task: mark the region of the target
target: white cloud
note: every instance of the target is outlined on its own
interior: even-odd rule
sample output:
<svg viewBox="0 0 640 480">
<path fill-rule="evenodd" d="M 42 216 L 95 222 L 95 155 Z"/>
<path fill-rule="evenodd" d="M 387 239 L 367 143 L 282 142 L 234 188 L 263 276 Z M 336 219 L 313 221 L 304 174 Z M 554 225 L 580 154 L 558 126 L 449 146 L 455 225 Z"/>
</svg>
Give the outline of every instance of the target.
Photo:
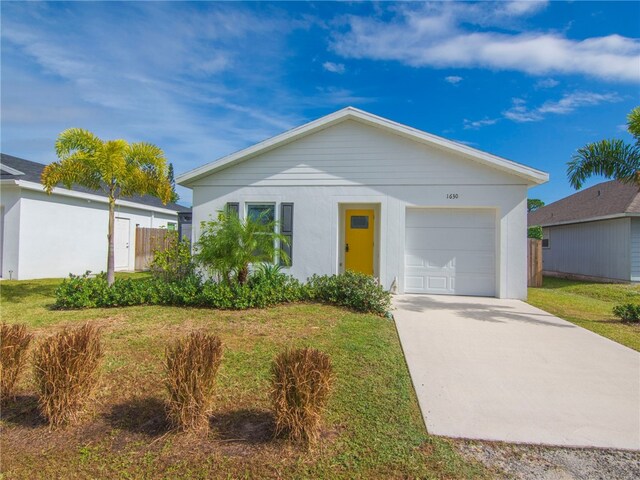
<svg viewBox="0 0 640 480">
<path fill-rule="evenodd" d="M 562 115 L 571 113 L 579 108 L 598 105 L 604 103 L 611 103 L 620 101 L 622 99 L 616 93 L 604 93 L 606 94 L 582 91 L 578 91 L 566 94 L 558 100 L 545 102 L 541 105 L 532 109 L 527 107 L 525 100 L 518 98 L 512 100 L 513 104 L 511 108 L 503 112 L 504 117 L 510 120 L 521 123 L 526 122 L 540 121 L 548 114 Z"/>
<path fill-rule="evenodd" d="M 464 129 L 473 129 L 473 130 L 477 129 L 497 123 L 499 119 L 497 118 L 492 119 L 488 118 L 485 118 L 481 120 L 471 121 L 467 119 L 464 119 Z"/>
<path fill-rule="evenodd" d="M 459 76 L 448 76 L 444 78 L 445 81 L 453 85 L 457 85 L 459 83 L 463 80 L 463 78 Z"/>
<path fill-rule="evenodd" d="M 581 107 L 597 105 L 603 103 L 619 102 L 622 99 L 615 93 L 608 93 L 604 94 L 589 92 L 578 91 L 569 94 L 565 94 L 559 101 L 548 101 L 538 108 L 538 111 L 543 114 L 547 113 L 562 114 L 570 113 Z"/>
<path fill-rule="evenodd" d="M 336 63 L 327 61 L 322 64 L 322 65 L 325 70 L 334 73 L 343 74 L 345 71 L 345 65 L 341 63 Z"/>
<path fill-rule="evenodd" d="M 540 105 L 532 108 L 528 106 L 526 100 L 521 98 L 514 98 L 511 100 L 512 104 L 510 108 L 502 112 L 502 118 L 519 123 L 537 122 L 542 120 L 548 115 L 565 115 L 573 112 L 580 108 L 615 102 L 622 100 L 618 94 L 614 93 L 599 93 L 583 91 L 576 91 L 563 95 L 560 99 L 546 101 Z M 497 123 L 501 118 L 490 118 L 486 117 L 482 119 L 473 121 L 465 118 L 463 124 L 464 129 L 477 129 Z"/>
<path fill-rule="evenodd" d="M 512 107 L 502 113 L 504 117 L 515 122 L 522 123 L 539 121 L 543 119 L 543 115 L 534 110 L 532 111 L 527 108 L 525 99 L 515 98 L 512 101 Z"/>
<path fill-rule="evenodd" d="M 534 88 L 539 89 L 543 89 L 552 88 L 560 84 L 560 82 L 552 78 L 545 78 L 547 79 L 542 79 L 537 81 L 534 86 Z"/>
<path fill-rule="evenodd" d="M 523 17 L 539 11 L 545 5 L 529 6 L 528 2 L 477 4 L 443 2 L 435 4 L 403 5 L 394 9 L 396 14 L 389 20 L 383 21 L 373 17 L 350 16 L 347 20 L 348 31 L 336 35 L 331 48 L 345 58 L 363 58 L 379 60 L 393 60 L 415 67 L 456 68 L 482 68 L 518 71 L 533 75 L 566 74 L 578 74 L 618 82 L 640 82 L 640 41 L 615 34 L 578 40 L 570 39 L 560 33 L 522 30 L 508 33 L 501 26 L 505 18 Z M 483 26 L 482 30 L 471 28 L 470 24 Z"/>
<path fill-rule="evenodd" d="M 510 1 L 500 2 L 499 11 L 503 12 L 504 15 L 518 16 L 529 15 L 536 13 L 546 8 L 548 4 L 548 1 L 536 1 L 526 0 L 524 1 Z"/>
</svg>

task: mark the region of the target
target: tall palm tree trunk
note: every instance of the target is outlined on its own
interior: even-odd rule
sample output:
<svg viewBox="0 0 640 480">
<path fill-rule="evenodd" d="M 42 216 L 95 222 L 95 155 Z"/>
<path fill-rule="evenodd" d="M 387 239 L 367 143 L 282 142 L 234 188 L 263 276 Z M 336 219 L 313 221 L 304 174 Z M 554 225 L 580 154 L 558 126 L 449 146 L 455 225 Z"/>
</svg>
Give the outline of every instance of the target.
<svg viewBox="0 0 640 480">
<path fill-rule="evenodd" d="M 107 279 L 108 285 L 112 285 L 115 280 L 115 270 L 114 247 L 114 235 L 115 207 L 115 199 L 109 197 L 109 210 L 108 233 L 108 244 L 107 267 Z"/>
</svg>

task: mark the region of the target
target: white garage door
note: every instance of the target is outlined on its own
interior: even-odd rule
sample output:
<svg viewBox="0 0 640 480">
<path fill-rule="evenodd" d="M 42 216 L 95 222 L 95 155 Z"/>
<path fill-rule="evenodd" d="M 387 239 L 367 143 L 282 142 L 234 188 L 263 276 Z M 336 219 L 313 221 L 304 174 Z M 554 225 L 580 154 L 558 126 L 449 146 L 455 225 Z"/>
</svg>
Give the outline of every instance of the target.
<svg viewBox="0 0 640 480">
<path fill-rule="evenodd" d="M 495 252 L 496 248 L 495 211 L 485 209 L 413 209 L 407 209 L 406 218 L 405 257 L 405 292 L 412 293 L 448 294 L 486 296 L 495 296 Z"/>
</svg>

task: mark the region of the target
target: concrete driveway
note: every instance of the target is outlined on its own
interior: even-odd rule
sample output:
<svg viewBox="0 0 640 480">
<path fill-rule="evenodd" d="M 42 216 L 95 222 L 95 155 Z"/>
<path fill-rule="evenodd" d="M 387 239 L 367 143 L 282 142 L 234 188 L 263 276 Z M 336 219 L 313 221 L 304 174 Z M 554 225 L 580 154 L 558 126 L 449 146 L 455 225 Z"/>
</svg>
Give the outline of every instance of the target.
<svg viewBox="0 0 640 480">
<path fill-rule="evenodd" d="M 640 450 L 640 354 L 630 349 L 517 300 L 471 297 L 418 295 L 403 295 L 394 297 L 394 315 L 401 342 L 429 433 L 444 436 L 526 443 Z"/>
</svg>

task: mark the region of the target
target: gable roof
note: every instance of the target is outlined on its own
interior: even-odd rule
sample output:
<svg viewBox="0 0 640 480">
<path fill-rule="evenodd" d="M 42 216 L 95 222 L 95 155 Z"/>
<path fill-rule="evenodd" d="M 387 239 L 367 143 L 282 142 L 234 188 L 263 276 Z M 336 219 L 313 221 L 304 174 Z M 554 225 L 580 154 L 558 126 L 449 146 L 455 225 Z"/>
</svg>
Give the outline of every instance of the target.
<svg viewBox="0 0 640 480">
<path fill-rule="evenodd" d="M 615 180 L 598 184 L 557 201 L 528 214 L 528 224 L 546 226 L 581 222 L 600 219 L 640 215 L 640 189 L 636 185 L 623 183 Z"/>
<path fill-rule="evenodd" d="M 0 156 L 0 180 L 11 180 L 41 184 L 40 178 L 43 170 L 46 165 L 40 163 L 1 153 Z M 186 211 L 190 208 L 174 203 L 163 204 L 161 200 L 151 195 L 137 195 L 130 197 L 122 197 L 123 200 L 147 206 L 176 211 Z M 73 185 L 71 190 L 77 192 L 106 197 L 106 193 L 100 190 L 94 190 L 78 185 Z"/>
<path fill-rule="evenodd" d="M 244 149 L 194 169 L 177 177 L 177 183 L 187 187 L 197 180 L 223 169 L 292 142 L 303 137 L 347 120 L 353 120 L 382 129 L 415 141 L 445 150 L 452 151 L 483 164 L 522 178 L 532 185 L 545 183 L 549 178 L 547 173 L 529 167 L 470 147 L 372 114 L 352 107 L 347 107 Z"/>
</svg>

